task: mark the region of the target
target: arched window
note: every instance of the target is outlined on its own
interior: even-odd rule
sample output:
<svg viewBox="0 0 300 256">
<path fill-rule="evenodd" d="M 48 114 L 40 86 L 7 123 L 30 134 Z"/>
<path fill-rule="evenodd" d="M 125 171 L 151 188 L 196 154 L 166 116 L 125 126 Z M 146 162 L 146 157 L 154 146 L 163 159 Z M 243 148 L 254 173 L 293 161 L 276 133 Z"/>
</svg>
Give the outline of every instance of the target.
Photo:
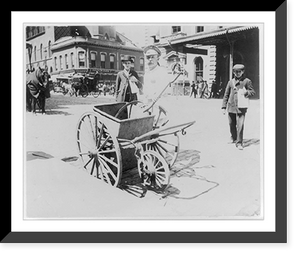
<svg viewBox="0 0 300 256">
<path fill-rule="evenodd" d="M 110 69 L 114 69 L 115 67 L 115 55 L 114 54 L 110 54 Z"/>
<path fill-rule="evenodd" d="M 40 60 L 44 59 L 43 58 L 43 46 L 44 45 L 40 44 Z"/>
<path fill-rule="evenodd" d="M 78 60 L 79 68 L 81 68 L 85 67 L 85 53 L 82 51 L 81 50 L 78 54 Z"/>
<path fill-rule="evenodd" d="M 58 70 L 57 61 L 57 57 L 54 57 L 54 68 L 56 72 Z"/>
<path fill-rule="evenodd" d="M 59 67 L 61 71 L 63 68 L 63 62 L 62 55 L 60 55 L 59 58 Z"/>
<path fill-rule="evenodd" d="M 101 63 L 100 61 L 101 68 L 105 68 L 106 56 L 106 54 L 105 53 L 101 53 L 100 55 L 100 59 Z"/>
<path fill-rule="evenodd" d="M 194 61 L 195 65 L 195 80 L 198 81 L 202 81 L 203 79 L 203 61 L 202 57 L 198 56 L 200 57 L 196 57 Z"/>
<path fill-rule="evenodd" d="M 74 68 L 75 66 L 75 65 L 74 62 L 75 64 L 74 59 L 74 54 L 75 53 L 71 52 L 71 68 Z"/>
<path fill-rule="evenodd" d="M 36 56 L 37 58 L 36 53 L 36 46 L 34 46 L 34 50 L 33 53 L 34 57 L 34 61 L 38 60 L 37 59 Z"/>
<path fill-rule="evenodd" d="M 140 70 L 143 71 L 144 69 L 144 58 L 140 58 Z"/>
<path fill-rule="evenodd" d="M 69 55 L 65 54 L 65 69 L 68 69 L 69 68 L 68 61 L 68 56 Z"/>
<path fill-rule="evenodd" d="M 52 56 L 51 52 L 50 48 L 51 50 L 51 41 L 49 41 L 48 44 L 48 57 L 50 58 Z"/>
<path fill-rule="evenodd" d="M 92 69 L 94 67 L 96 67 L 96 52 L 92 52 L 90 53 L 91 55 L 91 65 Z"/>
</svg>

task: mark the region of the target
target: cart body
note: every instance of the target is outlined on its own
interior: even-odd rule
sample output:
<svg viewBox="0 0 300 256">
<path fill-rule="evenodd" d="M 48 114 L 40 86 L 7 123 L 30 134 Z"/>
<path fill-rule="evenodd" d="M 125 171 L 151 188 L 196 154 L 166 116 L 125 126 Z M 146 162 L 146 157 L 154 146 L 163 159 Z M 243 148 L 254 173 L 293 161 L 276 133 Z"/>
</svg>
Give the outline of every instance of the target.
<svg viewBox="0 0 300 256">
<path fill-rule="evenodd" d="M 104 118 L 105 124 L 109 130 L 111 135 L 119 140 L 119 139 L 132 140 L 135 138 L 147 133 L 153 129 L 154 115 L 148 115 L 140 117 L 134 118 L 128 118 L 127 111 L 123 111 L 121 116 L 117 119 L 115 116 L 121 107 L 122 108 L 126 103 L 124 102 L 122 103 L 110 103 L 98 105 L 94 106 L 93 110 Z M 122 167 L 123 171 L 137 167 L 137 160 L 135 154 L 135 148 L 131 147 L 124 148 L 120 145 L 122 163 Z M 148 138 L 144 138 L 145 141 Z"/>
</svg>

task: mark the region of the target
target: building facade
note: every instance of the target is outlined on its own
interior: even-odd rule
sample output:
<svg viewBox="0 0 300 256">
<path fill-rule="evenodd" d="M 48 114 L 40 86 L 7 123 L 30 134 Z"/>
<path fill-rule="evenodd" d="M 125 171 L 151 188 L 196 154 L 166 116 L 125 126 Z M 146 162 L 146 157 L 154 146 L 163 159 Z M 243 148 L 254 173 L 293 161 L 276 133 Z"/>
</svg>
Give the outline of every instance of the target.
<svg viewBox="0 0 300 256">
<path fill-rule="evenodd" d="M 210 88 L 214 80 L 220 89 L 224 92 L 228 80 L 232 78 L 232 68 L 234 64 L 240 63 L 246 65 L 246 75 L 252 80 L 256 93 L 255 97 L 259 98 L 260 79 L 259 72 L 260 59 L 259 54 L 259 27 L 255 25 L 251 26 L 200 26 L 194 25 L 168 26 L 160 26 L 159 32 L 159 36 L 153 36 L 153 43 L 160 47 L 163 53 L 164 65 L 170 67 L 173 62 L 180 62 L 185 68 L 188 73 L 187 77 L 182 77 L 177 81 L 177 85 L 189 84 L 194 81 L 206 80 Z M 183 87 L 180 91 L 183 92 Z"/>
<path fill-rule="evenodd" d="M 41 65 L 47 65 L 51 76 L 54 81 L 57 77 L 66 76 L 76 73 L 96 73 L 100 74 L 100 82 L 108 84 L 114 83 L 118 72 L 123 69 L 121 61 L 125 55 L 129 55 L 134 61 L 134 69 L 142 78 L 144 73 L 144 59 L 143 50 L 135 45 L 127 38 L 116 31 L 113 26 L 62 26 L 60 27 L 42 27 L 41 32 L 30 37 L 29 31 L 36 30 L 31 27 L 26 27 L 26 37 L 27 49 L 33 49 L 31 55 L 27 51 L 26 62 L 27 68 L 31 67 L 35 68 Z"/>
<path fill-rule="evenodd" d="M 211 85 L 216 78 L 216 49 L 214 45 L 206 46 L 197 46 L 193 51 L 187 52 L 179 51 L 172 46 L 172 41 L 181 38 L 205 32 L 213 31 L 220 28 L 220 26 L 208 26 L 186 25 L 174 26 L 166 25 L 162 25 L 152 37 L 153 39 L 153 43 L 157 45 L 162 51 L 162 59 L 161 64 L 167 67 L 171 71 L 172 64 L 175 62 L 180 62 L 184 67 L 187 72 L 187 76 L 181 76 L 174 84 L 174 93 L 179 94 L 184 94 L 184 86 L 189 85 L 193 82 L 206 80 Z"/>
</svg>

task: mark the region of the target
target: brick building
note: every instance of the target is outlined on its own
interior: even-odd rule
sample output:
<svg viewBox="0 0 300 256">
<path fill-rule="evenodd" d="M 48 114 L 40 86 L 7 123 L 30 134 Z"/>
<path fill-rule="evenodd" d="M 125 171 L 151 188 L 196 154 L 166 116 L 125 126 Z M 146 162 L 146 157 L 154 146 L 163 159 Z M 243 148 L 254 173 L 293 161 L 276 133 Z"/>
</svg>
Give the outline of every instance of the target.
<svg viewBox="0 0 300 256">
<path fill-rule="evenodd" d="M 30 27 L 26 27 L 26 46 L 27 50 L 26 59 L 26 69 L 31 67 L 35 68 L 42 64 L 47 65 L 53 81 L 59 76 L 67 76 L 73 73 L 99 73 L 101 82 L 108 84 L 114 83 L 117 72 L 123 68 L 121 61 L 124 55 L 130 55 L 134 60 L 134 67 L 138 74 L 143 78 L 144 70 L 144 57 L 142 49 L 138 47 L 123 35 L 117 32 L 113 26 L 59 26 Z"/>
</svg>

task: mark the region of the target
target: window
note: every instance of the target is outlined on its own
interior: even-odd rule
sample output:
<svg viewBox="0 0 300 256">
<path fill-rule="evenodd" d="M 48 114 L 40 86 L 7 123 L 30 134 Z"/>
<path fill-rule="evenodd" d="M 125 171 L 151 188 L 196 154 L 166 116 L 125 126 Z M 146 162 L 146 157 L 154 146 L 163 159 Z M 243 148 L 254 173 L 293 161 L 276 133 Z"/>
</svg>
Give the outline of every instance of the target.
<svg viewBox="0 0 300 256">
<path fill-rule="evenodd" d="M 91 67 L 93 67 L 91 68 L 96 67 L 96 52 L 91 52 Z"/>
<path fill-rule="evenodd" d="M 81 52 L 78 53 L 78 57 L 79 63 L 78 61 L 79 67 L 80 68 L 85 67 L 85 53 L 81 51 Z"/>
<path fill-rule="evenodd" d="M 101 53 L 100 57 L 102 57 L 100 59 L 101 61 L 100 66 L 101 64 L 101 68 L 105 68 L 106 54 L 105 53 Z"/>
<path fill-rule="evenodd" d="M 51 41 L 49 41 L 48 44 L 48 56 L 50 59 L 51 55 Z"/>
<path fill-rule="evenodd" d="M 144 69 L 144 58 L 140 58 L 140 70 L 143 71 Z"/>
<path fill-rule="evenodd" d="M 111 54 L 110 57 L 110 69 L 114 69 L 115 65 L 115 55 Z"/>
<path fill-rule="evenodd" d="M 59 59 L 59 67 L 61 71 L 63 68 L 63 64 L 62 57 L 60 54 Z"/>
<path fill-rule="evenodd" d="M 133 62 L 133 67 L 135 63 L 135 56 L 130 56 L 130 58 L 131 58 Z"/>
<path fill-rule="evenodd" d="M 36 46 L 34 46 L 34 52 L 33 53 L 34 57 L 34 61 L 36 61 L 37 60 L 36 55 Z"/>
<path fill-rule="evenodd" d="M 54 57 L 54 67 L 56 71 L 58 70 L 57 61 L 57 57 Z"/>
<path fill-rule="evenodd" d="M 195 80 L 198 81 L 202 81 L 203 77 L 203 59 L 200 57 L 196 57 L 194 61 L 195 65 Z"/>
<path fill-rule="evenodd" d="M 181 31 L 181 26 L 172 26 L 172 33 L 176 33 Z"/>
<path fill-rule="evenodd" d="M 65 54 L 65 68 L 68 69 L 68 56 L 69 55 Z"/>
<path fill-rule="evenodd" d="M 196 33 L 203 32 L 204 30 L 204 26 L 196 26 Z"/>
<path fill-rule="evenodd" d="M 74 68 L 74 62 L 75 64 L 74 59 L 74 54 L 72 51 L 71 56 L 71 68 Z"/>
<path fill-rule="evenodd" d="M 124 68 L 122 62 L 123 57 L 124 59 L 124 55 L 122 53 L 120 56 L 120 61 L 121 59 L 120 64 L 120 69 L 122 70 Z"/>
<path fill-rule="evenodd" d="M 43 58 L 43 47 L 41 43 L 40 45 L 40 60 L 44 59 Z"/>
<path fill-rule="evenodd" d="M 27 26 L 26 29 L 26 39 L 27 39 L 38 36 L 40 34 L 44 33 L 45 31 L 45 27 L 39 27 Z"/>
</svg>

